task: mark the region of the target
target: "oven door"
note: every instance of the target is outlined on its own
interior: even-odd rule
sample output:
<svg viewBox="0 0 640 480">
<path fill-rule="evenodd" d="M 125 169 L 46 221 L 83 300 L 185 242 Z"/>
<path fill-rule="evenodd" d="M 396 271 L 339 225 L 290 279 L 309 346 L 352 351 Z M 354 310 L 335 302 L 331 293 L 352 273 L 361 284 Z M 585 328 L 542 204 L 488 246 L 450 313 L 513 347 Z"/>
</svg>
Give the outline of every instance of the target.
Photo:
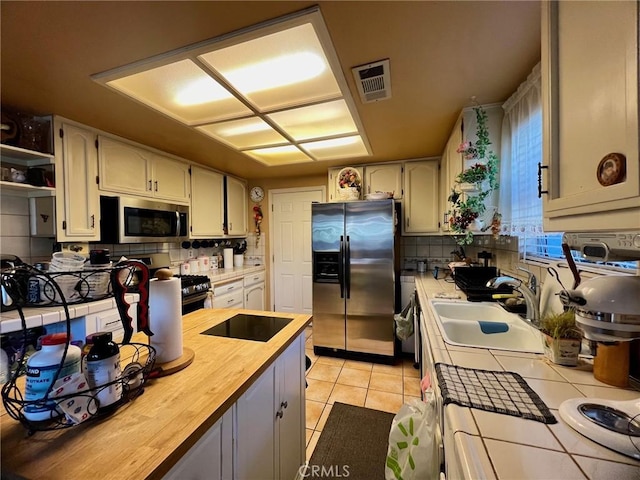
<svg viewBox="0 0 640 480">
<path fill-rule="evenodd" d="M 168 204 L 164 202 L 126 197 L 111 197 L 101 196 L 101 241 L 105 243 L 171 242 L 180 241 L 188 237 L 188 206 Z"/>
<path fill-rule="evenodd" d="M 183 297 L 182 302 L 182 316 L 192 312 L 200 309 L 204 307 L 204 302 L 207 297 L 207 292 L 203 292 L 201 293 L 194 294 L 187 297 Z"/>
</svg>

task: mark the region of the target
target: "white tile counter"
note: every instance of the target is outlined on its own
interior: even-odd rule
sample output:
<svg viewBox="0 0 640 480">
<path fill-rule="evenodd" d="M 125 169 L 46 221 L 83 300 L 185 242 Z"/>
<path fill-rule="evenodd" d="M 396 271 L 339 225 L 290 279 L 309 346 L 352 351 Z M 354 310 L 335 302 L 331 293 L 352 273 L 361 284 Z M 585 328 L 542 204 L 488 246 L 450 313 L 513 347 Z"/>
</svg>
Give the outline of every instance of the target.
<svg viewBox="0 0 640 480">
<path fill-rule="evenodd" d="M 66 317 L 64 307 L 60 306 L 54 306 L 50 307 L 45 307 L 25 308 L 23 311 L 27 328 L 32 328 L 50 325 L 56 323 L 66 321 Z M 91 314 L 98 313 L 116 308 L 115 298 L 111 297 L 100 300 L 68 306 L 69 316 L 71 320 Z M 17 309 L 0 313 L 0 333 L 3 334 L 22 330 L 21 320 Z M 138 302 L 139 298 L 139 294 L 126 294 L 125 299 L 130 305 Z"/>
<path fill-rule="evenodd" d="M 428 339 L 422 340 L 428 342 L 435 362 L 442 362 L 470 368 L 515 372 L 522 376 L 533 390 L 541 397 L 559 422 L 548 425 L 536 421 L 449 404 L 444 409 L 445 422 L 451 427 L 457 468 L 461 477 L 472 479 L 484 478 L 501 480 L 526 479 L 582 479 L 599 480 L 610 479 L 623 480 L 640 479 L 640 462 L 604 447 L 584 437 L 567 425 L 559 415 L 558 408 L 564 400 L 580 397 L 592 397 L 616 400 L 628 400 L 640 397 L 640 392 L 630 389 L 621 389 L 604 384 L 593 377 L 591 361 L 581 359 L 578 367 L 563 367 L 548 362 L 543 355 L 446 345 L 428 306 L 428 301 L 440 292 L 465 294 L 455 289 L 454 284 L 435 279 L 428 273 L 415 276 L 419 300 L 422 307 Z M 445 444 L 445 456 L 448 462 L 452 461 L 451 444 Z"/>
</svg>

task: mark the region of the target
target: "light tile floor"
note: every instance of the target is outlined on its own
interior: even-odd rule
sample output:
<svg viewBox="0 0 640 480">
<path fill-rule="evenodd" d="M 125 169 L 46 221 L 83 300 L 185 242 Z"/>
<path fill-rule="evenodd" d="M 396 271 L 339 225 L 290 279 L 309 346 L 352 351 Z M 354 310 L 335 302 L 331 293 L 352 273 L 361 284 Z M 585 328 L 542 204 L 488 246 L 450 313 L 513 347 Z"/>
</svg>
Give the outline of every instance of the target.
<svg viewBox="0 0 640 480">
<path fill-rule="evenodd" d="M 402 404 L 413 398 L 420 398 L 419 371 L 413 367 L 413 361 L 406 359 L 398 360 L 395 365 L 386 365 L 334 358 L 325 356 L 316 356 L 313 351 L 312 328 L 308 327 L 306 331 L 306 355 L 312 360 L 312 366 L 307 370 L 306 409 L 306 429 L 307 459 L 311 457 L 334 402 L 340 402 L 395 413 L 399 410 Z"/>
</svg>

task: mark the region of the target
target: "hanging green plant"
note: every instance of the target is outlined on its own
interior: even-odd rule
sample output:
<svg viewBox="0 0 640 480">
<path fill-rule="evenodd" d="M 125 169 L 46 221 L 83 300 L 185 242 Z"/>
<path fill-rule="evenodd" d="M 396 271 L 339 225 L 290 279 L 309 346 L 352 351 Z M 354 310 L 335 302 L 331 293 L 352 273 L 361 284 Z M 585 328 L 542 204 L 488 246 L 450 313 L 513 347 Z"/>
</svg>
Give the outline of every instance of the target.
<svg viewBox="0 0 640 480">
<path fill-rule="evenodd" d="M 476 142 L 465 141 L 458 147 L 457 152 L 463 154 L 465 160 L 477 160 L 472 166 L 466 169 L 458 175 L 449 198 L 451 207 L 448 213 L 450 230 L 456 237 L 456 242 L 460 245 L 467 245 L 473 242 L 473 232 L 470 226 L 485 212 L 486 208 L 484 201 L 490 193 L 499 188 L 498 177 L 498 159 L 496 154 L 488 148 L 491 144 L 487 124 L 488 117 L 486 111 L 479 106 L 474 108 L 477 124 L 476 134 L 477 138 Z M 490 229 L 495 236 L 499 230 L 501 215 L 495 210 L 488 226 L 481 226 L 485 230 Z M 463 184 L 471 184 L 475 186 L 471 189 L 462 187 Z"/>
</svg>

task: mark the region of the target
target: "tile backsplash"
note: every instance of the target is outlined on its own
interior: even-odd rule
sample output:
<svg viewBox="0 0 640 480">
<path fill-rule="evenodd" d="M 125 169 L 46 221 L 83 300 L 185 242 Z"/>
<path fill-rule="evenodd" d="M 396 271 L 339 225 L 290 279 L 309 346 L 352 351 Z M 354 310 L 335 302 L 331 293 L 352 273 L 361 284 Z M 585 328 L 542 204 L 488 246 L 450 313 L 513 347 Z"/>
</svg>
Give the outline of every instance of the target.
<svg viewBox="0 0 640 480">
<path fill-rule="evenodd" d="M 25 197 L 2 195 L 0 199 L 0 253 L 16 255 L 25 262 L 32 264 L 42 261 L 49 261 L 56 244 L 55 238 L 30 237 L 29 199 Z M 118 260 L 121 256 L 132 257 L 141 253 L 150 253 L 169 252 L 172 264 L 176 265 L 183 261 L 203 254 L 210 256 L 220 253 L 227 246 L 232 247 L 243 239 L 232 239 L 228 240 L 215 240 L 215 246 L 204 248 L 182 248 L 182 243 L 148 243 L 126 244 L 92 244 L 84 243 L 80 244 L 84 250 L 103 248 L 110 250 L 112 260 Z M 265 239 L 252 233 L 246 237 L 247 245 L 244 261 L 246 265 L 265 265 Z M 63 247 L 68 248 L 71 244 L 67 244 Z"/>
<path fill-rule="evenodd" d="M 25 197 L 3 195 L 0 199 L 0 253 L 16 255 L 25 262 L 32 263 L 50 260 L 55 240 L 51 238 L 30 237 L 29 199 Z"/>
</svg>

